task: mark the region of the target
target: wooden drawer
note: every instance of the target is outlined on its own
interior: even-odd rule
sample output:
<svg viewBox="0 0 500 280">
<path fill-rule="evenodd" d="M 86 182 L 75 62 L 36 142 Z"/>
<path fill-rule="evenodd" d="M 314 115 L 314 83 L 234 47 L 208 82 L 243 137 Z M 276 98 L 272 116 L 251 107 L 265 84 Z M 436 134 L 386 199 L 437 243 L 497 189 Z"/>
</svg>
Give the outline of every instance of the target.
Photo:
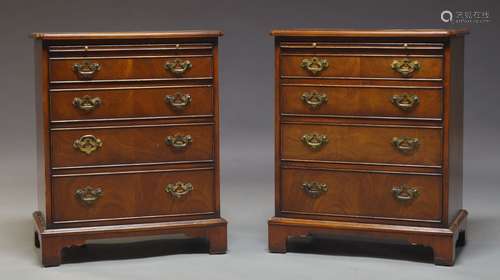
<svg viewBox="0 0 500 280">
<path fill-rule="evenodd" d="M 289 169 L 283 168 L 281 174 L 281 211 L 285 213 L 309 215 L 338 217 L 338 216 L 389 219 L 406 219 L 423 221 L 440 222 L 442 214 L 442 177 L 438 175 L 417 175 L 378 173 L 374 172 L 331 170 L 326 171 L 299 169 Z"/>
<path fill-rule="evenodd" d="M 369 164 L 414 165 L 420 165 L 440 167 L 442 163 L 442 131 L 439 127 L 419 126 L 397 126 L 354 124 L 337 124 L 333 123 L 323 124 L 297 124 L 283 123 L 282 128 L 282 159 L 291 160 L 302 160 L 343 162 Z"/>
<path fill-rule="evenodd" d="M 209 124 L 183 125 L 143 125 L 121 126 L 109 126 L 82 128 L 57 128 L 51 130 L 52 162 L 53 167 L 84 166 L 115 164 L 166 162 L 187 161 L 205 161 L 214 159 L 214 126 Z M 173 143 L 167 144 L 169 136 Z"/>
<path fill-rule="evenodd" d="M 352 117 L 386 117 L 409 118 L 421 118 L 442 119 L 442 96 L 441 89 L 437 88 L 428 89 L 424 88 L 384 87 L 342 86 L 328 85 L 330 86 L 306 86 L 282 85 L 280 93 L 282 113 L 288 114 L 311 115 L 328 115 Z"/>
<path fill-rule="evenodd" d="M 78 58 L 74 59 L 70 58 L 54 58 L 49 60 L 49 78 L 51 82 L 74 82 L 97 81 L 140 80 L 174 79 L 183 78 L 212 78 L 213 75 L 212 56 L 209 55 L 205 56 L 190 56 L 168 57 L 133 57 L 128 56 L 118 57 L 106 57 Z M 170 65 L 177 70 L 169 70 L 167 65 Z M 177 74 L 173 71 L 178 71 Z"/>
<path fill-rule="evenodd" d="M 211 86 L 184 86 L 174 87 L 170 86 L 163 87 L 160 86 L 156 87 L 117 88 L 103 89 L 71 90 L 68 89 L 52 91 L 50 97 L 51 104 L 50 111 L 52 121 L 84 120 L 105 119 L 125 118 L 170 117 L 194 115 L 212 116 L 214 112 L 213 94 L 213 90 Z"/>
<path fill-rule="evenodd" d="M 113 219 L 158 217 L 179 215 L 179 219 L 188 215 L 213 214 L 215 210 L 214 171 L 210 170 L 176 171 L 147 171 L 134 173 L 97 175 L 79 175 L 63 177 L 54 177 L 52 181 L 54 222 L 69 221 L 87 221 Z M 187 183 L 191 184 L 191 188 L 187 185 L 175 186 L 177 182 Z M 167 190 L 170 183 L 173 190 Z"/>
<path fill-rule="evenodd" d="M 359 56 L 347 54 L 326 55 L 326 54 L 311 55 L 291 54 L 281 55 L 280 61 L 281 77 L 335 77 L 340 78 L 344 77 L 349 78 L 404 78 L 402 79 L 413 78 L 442 79 L 443 63 L 441 57 L 416 57 L 394 56 Z M 406 59 L 410 64 L 415 63 L 411 66 L 414 72 L 407 74 L 407 72 L 401 73 L 397 71 L 398 63 L 404 64 L 399 69 L 404 70 Z M 418 62 L 418 66 L 415 66 L 416 62 Z"/>
</svg>

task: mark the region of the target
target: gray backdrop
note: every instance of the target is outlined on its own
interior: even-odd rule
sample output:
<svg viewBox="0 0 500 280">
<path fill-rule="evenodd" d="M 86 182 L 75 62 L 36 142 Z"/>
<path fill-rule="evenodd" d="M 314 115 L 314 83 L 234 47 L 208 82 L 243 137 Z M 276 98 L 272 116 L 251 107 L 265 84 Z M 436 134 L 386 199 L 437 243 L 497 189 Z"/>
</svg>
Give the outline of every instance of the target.
<svg viewBox="0 0 500 280">
<path fill-rule="evenodd" d="M 236 279 L 277 278 L 300 279 L 340 277 L 344 279 L 356 278 L 433 279 L 437 278 L 490 279 L 497 275 L 500 244 L 499 189 L 495 177 L 499 171 L 499 89 L 500 42 L 499 38 L 500 6 L 497 1 L 331 1 L 102 1 L 87 0 L 83 1 L 3 1 L 0 7 L 0 81 L 1 88 L 0 131 L 1 135 L 0 156 L 1 193 L 0 198 L 0 274 L 4 280 L 12 277 L 31 278 L 35 274 L 43 279 L 66 279 L 70 277 L 86 279 L 132 278 L 194 279 L 204 277 L 212 279 Z M 273 39 L 268 32 L 273 28 L 305 27 L 332 28 L 454 28 L 466 26 L 472 33 L 466 38 L 465 67 L 465 100 L 464 205 L 470 212 L 468 246 L 459 254 L 456 266 L 452 268 L 430 265 L 431 253 L 427 249 L 340 241 L 320 240 L 308 244 L 296 243 L 293 254 L 267 254 L 267 220 L 273 213 Z M 102 244 L 91 245 L 86 249 L 70 250 L 69 264 L 51 269 L 40 269 L 38 251 L 33 248 L 31 212 L 35 209 L 35 192 L 34 95 L 32 39 L 28 36 L 33 32 L 122 31 L 179 30 L 177 29 L 221 29 L 225 34 L 220 43 L 220 84 L 222 127 L 222 215 L 229 220 L 229 251 L 227 255 L 207 256 L 194 242 L 160 242 L 154 240 L 137 244 L 114 245 Z M 491 23 L 454 25 L 440 22 L 440 12 L 445 9 L 456 11 L 489 11 Z"/>
</svg>

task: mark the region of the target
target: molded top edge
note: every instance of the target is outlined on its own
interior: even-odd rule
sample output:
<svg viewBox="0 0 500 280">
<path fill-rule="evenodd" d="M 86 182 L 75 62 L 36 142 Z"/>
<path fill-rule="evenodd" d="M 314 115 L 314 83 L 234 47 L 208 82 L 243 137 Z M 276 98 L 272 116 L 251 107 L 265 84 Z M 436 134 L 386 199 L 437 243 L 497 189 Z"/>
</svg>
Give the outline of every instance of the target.
<svg viewBox="0 0 500 280">
<path fill-rule="evenodd" d="M 316 37 L 320 36 L 331 37 L 443 37 L 464 36 L 470 32 L 466 29 L 276 29 L 271 31 L 271 36 L 296 37 Z"/>
<path fill-rule="evenodd" d="M 162 32 L 158 31 L 146 32 L 99 32 L 77 33 L 33 33 L 32 36 L 34 39 L 45 40 L 70 40 L 113 39 L 155 39 L 188 38 L 218 37 L 223 35 L 223 31 L 209 30 L 190 30 L 188 31 L 168 31 Z"/>
</svg>

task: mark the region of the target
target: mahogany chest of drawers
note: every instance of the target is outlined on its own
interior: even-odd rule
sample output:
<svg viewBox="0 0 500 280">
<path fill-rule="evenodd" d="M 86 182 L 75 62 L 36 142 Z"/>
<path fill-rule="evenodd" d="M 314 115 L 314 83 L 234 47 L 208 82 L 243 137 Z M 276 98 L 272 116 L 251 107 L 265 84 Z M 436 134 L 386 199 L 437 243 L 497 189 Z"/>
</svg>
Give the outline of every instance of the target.
<svg viewBox="0 0 500 280">
<path fill-rule="evenodd" d="M 60 265 L 61 259 L 61 248 L 84 244 L 86 240 L 107 238 L 169 234 L 185 234 L 191 237 L 203 237 L 209 239 L 209 253 L 222 253 L 226 251 L 226 221 L 220 217 L 219 198 L 219 158 L 218 57 L 218 37 L 223 34 L 218 31 L 192 31 L 188 32 L 51 34 L 35 34 L 36 94 L 37 114 L 39 211 L 34 212 L 35 226 L 35 244 L 42 248 L 42 262 L 44 266 Z"/>
<path fill-rule="evenodd" d="M 271 33 L 275 36 L 276 124 L 276 136 L 275 216 L 269 220 L 269 247 L 271 252 L 286 252 L 287 237 L 316 234 L 350 235 L 386 239 L 433 247 L 435 264 L 452 265 L 455 259 L 455 245 L 465 245 L 465 228 L 467 212 L 462 209 L 462 171 L 463 75 L 464 36 L 468 32 L 461 30 L 276 30 Z"/>
</svg>

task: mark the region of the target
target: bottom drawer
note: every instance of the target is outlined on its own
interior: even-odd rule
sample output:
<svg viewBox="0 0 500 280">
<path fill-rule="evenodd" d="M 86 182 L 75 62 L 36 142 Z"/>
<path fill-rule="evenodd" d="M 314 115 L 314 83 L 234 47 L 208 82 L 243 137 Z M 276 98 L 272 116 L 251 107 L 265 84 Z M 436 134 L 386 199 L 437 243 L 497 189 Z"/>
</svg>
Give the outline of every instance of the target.
<svg viewBox="0 0 500 280">
<path fill-rule="evenodd" d="M 215 210 L 214 169 L 203 169 L 201 170 L 165 170 L 141 171 L 133 173 L 104 175 L 76 175 L 52 178 L 53 218 L 55 223 L 63 221 L 70 222 L 120 219 L 169 216 L 182 215 L 213 214 Z"/>
<path fill-rule="evenodd" d="M 281 212 L 291 214 L 352 217 L 360 218 L 395 219 L 434 222 L 440 222 L 442 213 L 442 175 L 410 175 L 404 174 L 366 171 L 322 170 L 291 169 L 283 168 L 281 172 Z"/>
</svg>

